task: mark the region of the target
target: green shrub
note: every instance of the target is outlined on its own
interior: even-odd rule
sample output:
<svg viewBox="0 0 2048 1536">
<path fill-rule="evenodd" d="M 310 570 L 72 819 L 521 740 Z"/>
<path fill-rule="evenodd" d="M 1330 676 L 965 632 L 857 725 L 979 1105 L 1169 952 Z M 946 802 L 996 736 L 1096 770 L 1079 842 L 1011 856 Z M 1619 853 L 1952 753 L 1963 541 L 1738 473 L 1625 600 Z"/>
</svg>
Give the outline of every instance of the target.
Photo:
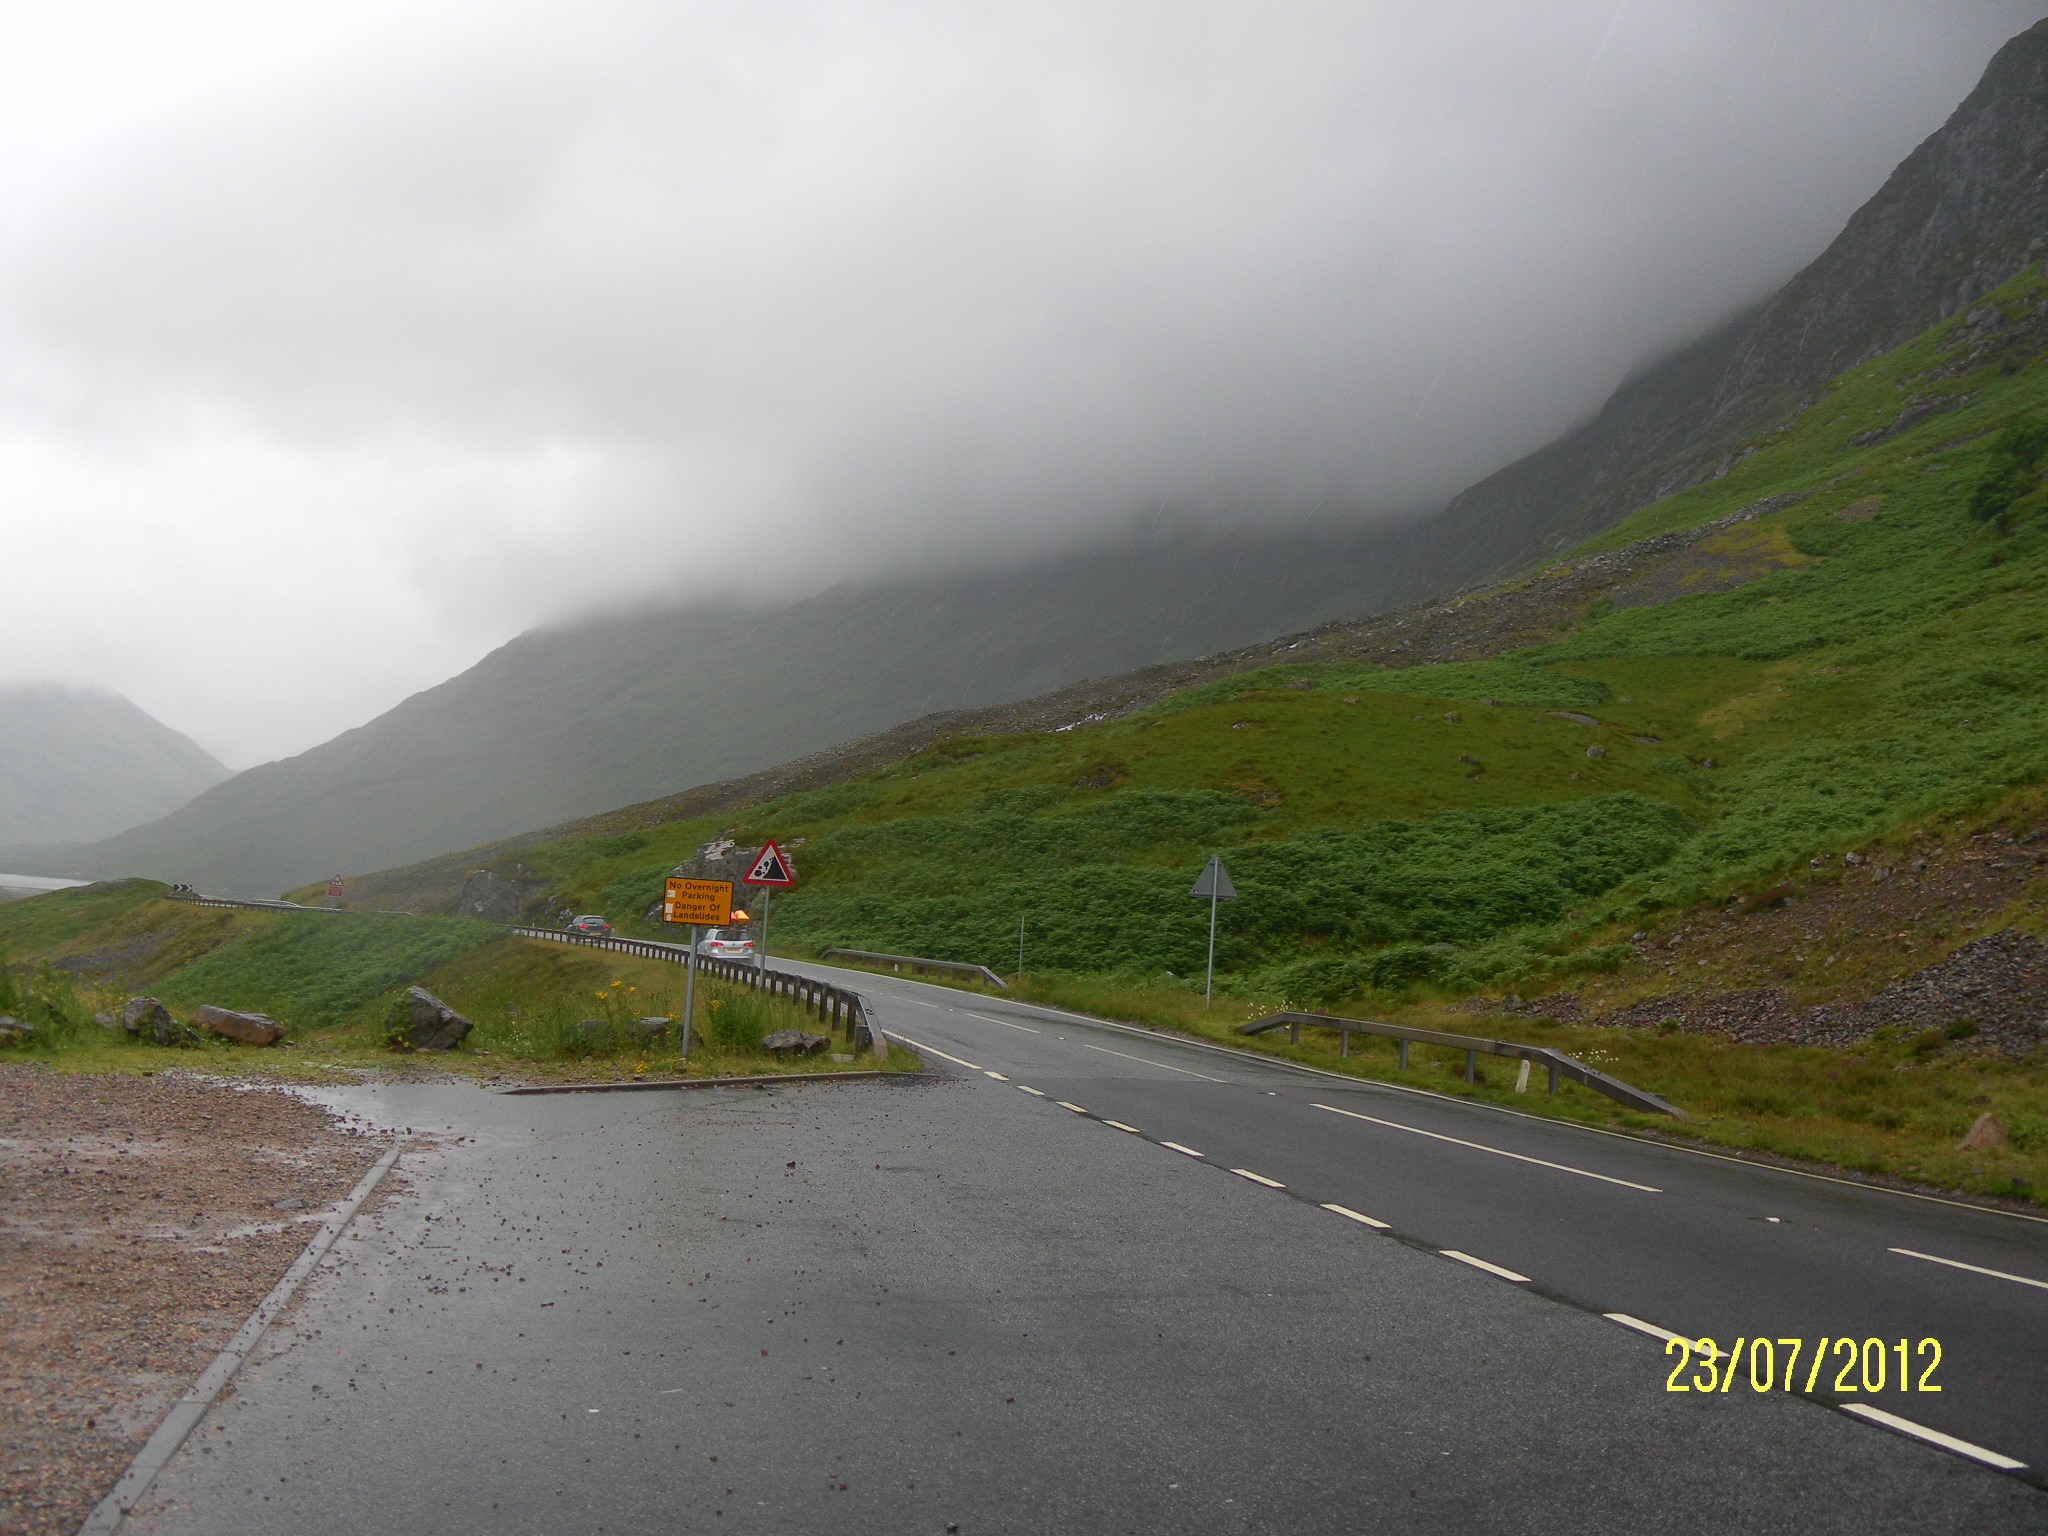
<svg viewBox="0 0 2048 1536">
<path fill-rule="evenodd" d="M 2011 505 L 2030 490 L 2043 459 L 2048 456 L 2048 423 L 2023 417 L 2008 424 L 1991 447 L 1991 465 L 1973 489 L 1969 505 L 1970 515 L 1979 522 L 2001 521 Z"/>
</svg>

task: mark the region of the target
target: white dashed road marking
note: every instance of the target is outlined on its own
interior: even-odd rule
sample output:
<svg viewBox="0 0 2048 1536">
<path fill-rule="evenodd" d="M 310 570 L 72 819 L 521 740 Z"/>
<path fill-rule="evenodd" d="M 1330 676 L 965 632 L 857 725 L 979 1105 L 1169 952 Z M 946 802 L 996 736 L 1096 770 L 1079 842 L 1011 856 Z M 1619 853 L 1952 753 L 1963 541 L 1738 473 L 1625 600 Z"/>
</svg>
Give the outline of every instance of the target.
<svg viewBox="0 0 2048 1536">
<path fill-rule="evenodd" d="M 1720 1349 L 1703 1350 L 1700 1341 L 1692 1340 L 1627 1314 L 1615 1312 L 1602 1314 L 1609 1320 L 1667 1343 L 1678 1342 L 1703 1353 L 1711 1360 L 1719 1360 L 1721 1353 Z"/>
<path fill-rule="evenodd" d="M 1907 1249 L 1894 1247 L 1890 1252 L 1961 1270 L 2038 1288 L 2048 1290 L 2048 1282 Z"/>
<path fill-rule="evenodd" d="M 1837 1405 L 1842 1411 L 2003 1471 L 2022 1471 L 2026 1465 L 2022 1462 L 1868 1405 L 1860 1403 L 1845 1402 Z"/>
<path fill-rule="evenodd" d="M 1231 1168 L 1232 1173 L 1263 1186 L 1275 1189 L 1282 1189 L 1287 1188 L 1284 1184 L 1244 1168 Z"/>
<path fill-rule="evenodd" d="M 1007 1082 L 1011 1080 L 1004 1075 L 996 1071 L 985 1069 L 985 1075 L 992 1079 L 998 1081 Z"/>
<path fill-rule="evenodd" d="M 1658 1188 L 1511 1151 L 1320 1103 L 1314 1103 L 1311 1107 L 1351 1118 L 1507 1158 L 1649 1193 L 1661 1193 Z"/>
<path fill-rule="evenodd" d="M 1205 1155 L 1196 1150 L 1178 1143 L 1169 1141 L 1165 1141 L 1159 1144 L 1167 1148 L 1191 1157 L 1201 1158 Z"/>
<path fill-rule="evenodd" d="M 1457 1250 L 1440 1250 L 1443 1256 L 1516 1283 L 1528 1283 L 1530 1277 Z"/>
<path fill-rule="evenodd" d="M 1378 1230 L 1390 1230 L 1390 1224 L 1365 1215 L 1340 1204 L 1325 1203 L 1322 1208 L 1345 1217 L 1353 1221 Z"/>
<path fill-rule="evenodd" d="M 1019 1090 L 1034 1096 L 1043 1097 L 1047 1096 L 1043 1091 L 1027 1085 L 1018 1084 Z"/>
<path fill-rule="evenodd" d="M 1060 1106 L 1079 1114 L 1085 1114 L 1089 1113 L 1083 1107 L 1068 1101 L 1054 1101 Z"/>
<path fill-rule="evenodd" d="M 1129 1133 L 1143 1135 L 1142 1131 L 1138 1128 L 1116 1120 L 1109 1120 L 1103 1123 L 1109 1126 Z"/>
</svg>

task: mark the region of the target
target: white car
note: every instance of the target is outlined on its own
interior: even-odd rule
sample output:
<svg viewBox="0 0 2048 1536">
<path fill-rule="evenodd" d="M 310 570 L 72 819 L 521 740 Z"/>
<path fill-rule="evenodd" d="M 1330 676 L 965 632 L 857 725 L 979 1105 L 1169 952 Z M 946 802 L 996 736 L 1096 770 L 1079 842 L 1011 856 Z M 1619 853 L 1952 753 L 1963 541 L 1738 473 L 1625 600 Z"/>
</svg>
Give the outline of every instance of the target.
<svg viewBox="0 0 2048 1536">
<path fill-rule="evenodd" d="M 755 942 L 745 930 L 734 928 L 711 929 L 697 944 L 699 957 L 750 961 L 755 958 L 756 950 Z"/>
</svg>

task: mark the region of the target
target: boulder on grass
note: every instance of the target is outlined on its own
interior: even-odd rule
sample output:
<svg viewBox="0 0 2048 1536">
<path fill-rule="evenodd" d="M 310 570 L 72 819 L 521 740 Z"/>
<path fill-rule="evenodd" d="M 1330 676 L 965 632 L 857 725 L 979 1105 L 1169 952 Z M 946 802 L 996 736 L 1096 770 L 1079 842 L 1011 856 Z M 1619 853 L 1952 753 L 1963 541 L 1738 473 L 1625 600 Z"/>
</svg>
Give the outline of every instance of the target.
<svg viewBox="0 0 2048 1536">
<path fill-rule="evenodd" d="M 772 1055 L 799 1054 L 814 1054 L 824 1050 L 830 1044 L 828 1036 L 810 1034 L 801 1030 L 789 1029 L 772 1033 L 763 1038 L 762 1049 Z"/>
<path fill-rule="evenodd" d="M 121 1027 L 131 1038 L 146 1039 L 155 1044 L 168 1046 L 186 1043 L 192 1038 L 189 1030 L 175 1021 L 165 1006 L 154 997 L 132 996 L 124 1004 L 121 1015 Z"/>
<path fill-rule="evenodd" d="M 263 1014 L 231 1010 L 212 1005 L 200 1005 L 192 1014 L 192 1022 L 202 1030 L 222 1038 L 257 1046 L 272 1046 L 283 1037 L 286 1030 L 273 1019 Z"/>
<path fill-rule="evenodd" d="M 2006 1148 L 2010 1142 L 2008 1130 L 2003 1122 L 1996 1114 L 1988 1112 L 1980 1115 L 1959 1145 L 1958 1150 L 1967 1152 L 1994 1151 Z"/>
<path fill-rule="evenodd" d="M 473 1028 L 473 1023 L 422 987 L 412 986 L 407 993 L 409 1023 L 405 1033 L 407 1044 L 418 1050 L 449 1050 L 459 1044 Z"/>
<path fill-rule="evenodd" d="M 33 1035 L 33 1025 L 9 1015 L 0 1015 L 0 1047 L 11 1046 L 26 1043 Z"/>
</svg>

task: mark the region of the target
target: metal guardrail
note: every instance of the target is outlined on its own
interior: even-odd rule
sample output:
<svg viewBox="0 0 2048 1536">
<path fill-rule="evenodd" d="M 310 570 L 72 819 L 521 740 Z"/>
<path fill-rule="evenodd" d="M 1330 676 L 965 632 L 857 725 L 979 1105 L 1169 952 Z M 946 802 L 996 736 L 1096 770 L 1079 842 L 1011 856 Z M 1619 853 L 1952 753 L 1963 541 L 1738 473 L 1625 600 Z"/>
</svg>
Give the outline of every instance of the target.
<svg viewBox="0 0 2048 1536">
<path fill-rule="evenodd" d="M 820 960 L 826 960 L 835 956 L 868 964 L 911 970 L 944 971 L 973 976 L 984 980 L 999 989 L 1007 990 L 1008 984 L 990 968 L 977 964 L 895 955 L 833 946 L 821 951 Z"/>
<path fill-rule="evenodd" d="M 228 908 L 242 908 L 295 913 L 302 912 L 319 912 L 332 913 L 346 910 L 339 908 L 306 906 L 281 899 L 277 900 L 230 898 L 190 892 L 174 892 L 166 893 L 164 899 L 200 906 Z"/>
<path fill-rule="evenodd" d="M 886 1036 L 870 1018 L 860 993 L 788 972 L 699 955 L 697 962 L 699 972 L 793 1001 L 836 1032 L 845 1034 L 855 1051 L 870 1051 L 879 1062 L 887 1060 Z M 689 945 L 572 933 L 560 930 L 515 927 L 510 930 L 515 936 L 583 946 L 682 964 L 689 962 Z"/>
<path fill-rule="evenodd" d="M 1395 1039 L 1399 1044 L 1399 1067 L 1407 1069 L 1409 1044 L 1424 1044 L 1466 1052 L 1465 1081 L 1475 1082 L 1477 1057 L 1482 1054 L 1521 1059 L 1548 1067 L 1548 1092 L 1555 1094 L 1562 1076 L 1629 1107 L 1685 1119 L 1684 1113 L 1659 1096 L 1640 1090 L 1552 1048 L 1312 1013 L 1285 1011 L 1240 1026 L 1237 1032 L 1249 1036 L 1286 1026 L 1291 1043 L 1298 1043 L 1302 1026 L 1330 1029 L 1340 1034 L 1340 1056 L 1348 1056 L 1351 1034 Z"/>
</svg>

